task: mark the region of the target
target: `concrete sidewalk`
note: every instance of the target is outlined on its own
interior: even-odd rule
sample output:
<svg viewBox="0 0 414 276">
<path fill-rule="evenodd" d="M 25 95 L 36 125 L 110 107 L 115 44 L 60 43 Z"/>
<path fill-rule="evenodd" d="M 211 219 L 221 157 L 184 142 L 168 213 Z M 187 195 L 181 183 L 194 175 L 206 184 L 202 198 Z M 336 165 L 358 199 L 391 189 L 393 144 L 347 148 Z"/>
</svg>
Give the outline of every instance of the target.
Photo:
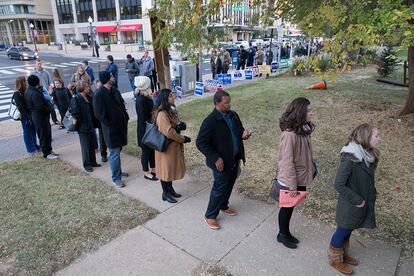
<svg viewBox="0 0 414 276">
<path fill-rule="evenodd" d="M 86 254 L 70 266 L 58 272 L 57 275 L 191 275 L 201 262 L 213 262 L 223 266 L 234 275 L 339 275 L 327 263 L 326 248 L 334 228 L 318 221 L 312 221 L 296 213 L 292 220 L 292 231 L 301 241 L 297 250 L 289 250 L 276 241 L 276 222 L 278 207 L 263 202 L 244 198 L 234 192 L 231 199 L 231 206 L 237 209 L 239 214 L 232 218 L 221 213 L 218 219 L 223 229 L 216 231 L 209 229 L 202 219 L 208 202 L 211 181 L 200 179 L 190 173 L 181 181 L 175 182 L 174 188 L 184 196 L 175 205 L 161 201 L 161 188 L 159 182 L 148 181 L 143 178 L 139 159 L 128 155 L 122 155 L 123 170 L 131 175 L 126 180 L 126 187 L 118 190 L 160 211 L 158 216 L 145 224 L 125 233 L 94 252 Z M 366 239 L 353 235 L 351 251 L 362 263 L 355 269 L 355 275 L 395 275 L 401 250 L 379 242 Z M 79 141 L 58 150 L 63 160 L 80 169 L 82 168 Z M 91 175 L 111 185 L 110 171 L 106 162 L 101 168 L 97 168 Z M 400 275 L 409 275 L 412 265 L 401 269 Z"/>
</svg>

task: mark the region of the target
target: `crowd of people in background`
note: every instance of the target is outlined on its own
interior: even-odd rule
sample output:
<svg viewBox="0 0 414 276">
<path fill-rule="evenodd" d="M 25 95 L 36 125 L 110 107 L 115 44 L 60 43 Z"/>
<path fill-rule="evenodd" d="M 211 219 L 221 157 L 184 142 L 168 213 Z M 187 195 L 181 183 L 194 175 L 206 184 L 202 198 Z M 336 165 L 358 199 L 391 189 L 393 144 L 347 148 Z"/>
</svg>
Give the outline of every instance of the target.
<svg viewBox="0 0 414 276">
<path fill-rule="evenodd" d="M 130 176 L 121 167 L 121 150 L 128 142 L 128 115 L 123 97 L 118 89 L 118 68 L 112 56 L 108 56 L 108 65 L 96 80 L 92 69 L 86 60 L 79 66 L 66 87 L 59 71 L 54 70 L 51 76 L 44 68 L 41 60 L 36 61 L 35 69 L 27 79 L 21 76 L 16 78 L 16 90 L 13 97 L 20 112 L 24 142 L 29 153 L 42 152 L 44 158 L 50 160 L 58 158 L 59 154 L 53 151 L 50 118 L 64 130 L 63 119 L 69 112 L 73 118 L 72 122 L 79 136 L 83 167 L 86 172 L 92 172 L 94 168 L 102 166 L 96 160 L 96 149 L 100 149 L 102 162 L 109 162 L 113 186 L 120 188 L 125 187 L 124 177 Z M 153 75 L 154 63 L 146 51 L 144 55 L 138 62 L 128 54 L 125 70 L 134 93 L 137 118 L 137 142 L 142 151 L 141 162 L 144 179 L 151 181 L 161 181 L 161 199 L 174 204 L 181 195 L 173 188 L 173 182 L 184 178 L 186 171 L 184 144 L 191 142 L 191 138 L 183 134 L 187 127 L 178 114 L 173 91 L 167 88 L 158 91 L 156 104 L 151 96 L 156 87 Z M 358 261 L 349 255 L 349 238 L 356 228 L 376 228 L 375 209 L 376 194 L 374 176 L 379 157 L 378 145 L 380 141 L 378 129 L 370 124 L 361 124 L 351 133 L 347 145 L 340 150 L 341 160 L 335 180 L 335 187 L 339 194 L 336 216 L 337 228 L 328 246 L 328 260 L 330 265 L 344 274 L 350 274 L 353 270 L 346 265 L 358 265 Z M 212 172 L 214 180 L 204 219 L 209 228 L 216 230 L 222 228 L 216 219 L 220 213 L 230 216 L 237 216 L 237 210 L 229 204 L 233 187 L 241 171 L 241 164 L 246 162 L 244 142 L 252 137 L 253 132 L 244 127 L 238 113 L 231 109 L 231 97 L 225 90 L 219 90 L 213 97 L 214 107 L 201 124 L 196 140 L 196 147 L 205 157 L 207 166 Z M 315 130 L 310 101 L 302 97 L 295 99 L 289 104 L 279 120 L 279 125 L 282 132 L 279 143 L 277 180 L 276 184 L 277 190 L 286 192 L 293 198 L 310 187 L 318 172 L 313 156 L 311 136 Z M 279 229 L 276 240 L 288 248 L 295 249 L 300 242 L 291 232 L 290 222 L 295 206 L 280 208 L 278 216 Z M 155 123 L 160 133 L 170 141 L 165 151 L 156 151 L 142 141 L 149 123 Z M 249 49 L 240 48 L 238 68 L 263 64 L 265 56 L 260 46 L 255 49 L 250 45 Z M 211 59 L 213 74 L 227 72 L 231 59 L 227 51 L 222 47 L 218 52 L 214 50 Z M 58 108 L 61 120 L 57 120 L 54 105 Z"/>
</svg>

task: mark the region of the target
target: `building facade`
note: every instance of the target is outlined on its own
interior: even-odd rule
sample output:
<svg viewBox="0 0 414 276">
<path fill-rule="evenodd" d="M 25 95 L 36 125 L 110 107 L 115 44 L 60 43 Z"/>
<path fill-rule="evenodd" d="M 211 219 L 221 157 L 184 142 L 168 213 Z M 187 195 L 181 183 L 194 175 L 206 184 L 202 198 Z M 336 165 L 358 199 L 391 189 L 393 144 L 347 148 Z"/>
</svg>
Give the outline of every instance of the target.
<svg viewBox="0 0 414 276">
<path fill-rule="evenodd" d="M 0 0 L 0 44 L 5 45 L 16 45 L 30 43 L 35 39 L 37 43 L 43 44 L 47 44 L 56 40 L 54 28 L 54 24 L 50 0 Z"/>
<path fill-rule="evenodd" d="M 145 41 L 152 41 L 150 25 L 150 19 L 146 16 L 147 12 L 153 5 L 152 0 L 50 0 L 52 4 L 53 16 L 55 21 L 56 31 L 56 38 L 58 42 L 63 42 L 70 43 L 74 41 L 89 41 L 91 34 L 101 44 L 136 44 L 143 45 Z M 87 20 L 91 17 L 91 23 Z"/>
</svg>

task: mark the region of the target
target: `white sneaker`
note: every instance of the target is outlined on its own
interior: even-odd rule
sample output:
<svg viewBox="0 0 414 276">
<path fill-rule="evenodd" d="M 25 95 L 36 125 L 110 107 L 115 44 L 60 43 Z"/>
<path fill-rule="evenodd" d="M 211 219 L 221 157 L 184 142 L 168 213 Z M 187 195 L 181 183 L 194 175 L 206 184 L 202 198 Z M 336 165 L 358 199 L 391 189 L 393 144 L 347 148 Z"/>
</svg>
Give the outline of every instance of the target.
<svg viewBox="0 0 414 276">
<path fill-rule="evenodd" d="M 51 154 L 49 154 L 46 158 L 47 160 L 51 160 L 59 158 L 58 157 L 58 156 Z"/>
<path fill-rule="evenodd" d="M 59 156 L 61 154 L 56 153 L 53 151 L 52 150 L 50 154 L 51 154 L 55 156 Z"/>
</svg>

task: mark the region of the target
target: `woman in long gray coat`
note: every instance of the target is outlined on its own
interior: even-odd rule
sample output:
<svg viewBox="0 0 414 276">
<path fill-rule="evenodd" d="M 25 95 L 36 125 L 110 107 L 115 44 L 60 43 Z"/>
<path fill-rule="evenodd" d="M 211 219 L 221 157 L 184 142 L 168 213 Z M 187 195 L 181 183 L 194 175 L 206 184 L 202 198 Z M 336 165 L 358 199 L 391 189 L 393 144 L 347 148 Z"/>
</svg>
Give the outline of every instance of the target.
<svg viewBox="0 0 414 276">
<path fill-rule="evenodd" d="M 375 209 L 376 191 L 374 183 L 374 172 L 377 166 L 379 154 L 378 147 L 380 141 L 378 129 L 372 125 L 366 123 L 358 126 L 352 133 L 346 146 L 341 149 L 341 161 L 337 173 L 335 181 L 335 188 L 339 194 L 336 215 L 337 228 L 332 237 L 328 250 L 329 264 L 342 273 L 351 275 L 352 271 L 346 264 L 358 265 L 358 261 L 348 255 L 349 241 L 352 231 L 359 228 L 376 228 Z"/>
</svg>

